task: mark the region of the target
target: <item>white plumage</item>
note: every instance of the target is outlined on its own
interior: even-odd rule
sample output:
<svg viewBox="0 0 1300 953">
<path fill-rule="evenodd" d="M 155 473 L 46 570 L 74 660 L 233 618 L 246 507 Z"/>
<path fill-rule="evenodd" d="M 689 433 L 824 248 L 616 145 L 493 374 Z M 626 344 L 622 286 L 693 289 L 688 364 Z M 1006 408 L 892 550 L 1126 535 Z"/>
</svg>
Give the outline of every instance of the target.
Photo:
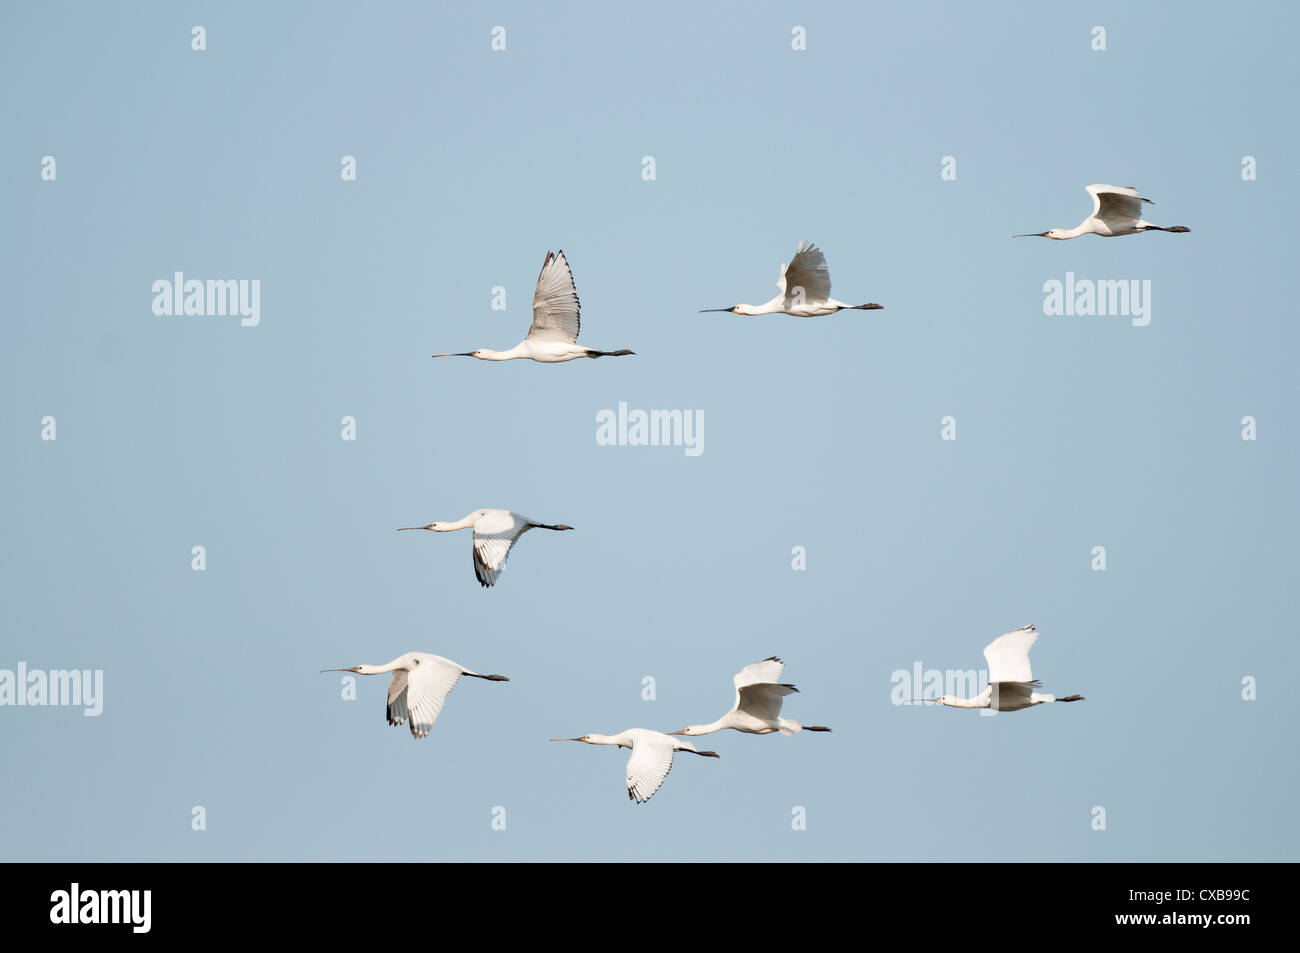
<svg viewBox="0 0 1300 953">
<path fill-rule="evenodd" d="M 1029 659 L 1029 652 L 1039 636 L 1035 626 L 1027 625 L 998 637 L 986 646 L 983 652 L 988 666 L 988 685 L 980 695 L 970 699 L 947 695 L 932 700 L 949 707 L 972 708 L 990 708 L 1000 711 L 1013 711 L 1046 703 L 1083 701 L 1081 694 L 1060 698 L 1033 690 L 1041 685 L 1033 679 Z"/>
<path fill-rule="evenodd" d="M 807 317 L 830 314 L 842 309 L 869 310 L 883 309 L 881 305 L 873 303 L 854 306 L 830 298 L 831 282 L 827 263 L 821 250 L 811 242 L 803 241 L 796 246 L 796 254 L 789 264 L 782 263 L 777 283 L 779 295 L 762 305 L 739 304 L 729 308 L 703 309 L 701 313 L 720 311 L 749 316 L 765 314 L 784 313 L 799 317 Z"/>
<path fill-rule="evenodd" d="M 497 361 L 528 359 L 544 363 L 559 363 L 581 358 L 633 355 L 631 350 L 601 351 L 576 344 L 580 329 L 580 304 L 570 266 L 562 250 L 557 254 L 547 252 L 535 289 L 533 301 L 533 320 L 525 341 L 506 351 L 483 349 L 453 354 L 436 354 L 432 357 L 469 356 L 482 360 Z"/>
<path fill-rule="evenodd" d="M 735 695 L 732 708 L 716 721 L 705 725 L 692 725 L 673 733 L 677 735 L 700 735 L 727 729 L 731 729 L 747 733 L 764 734 L 779 732 L 787 736 L 802 730 L 825 732 L 832 730 L 824 726 L 803 726 L 795 720 L 782 718 L 780 714 L 784 697 L 799 691 L 794 685 L 779 682 L 784 666 L 780 659 L 774 656 L 746 666 L 733 677 Z"/>
<path fill-rule="evenodd" d="M 514 545 L 525 532 L 535 528 L 541 528 L 557 531 L 572 530 L 571 526 L 564 524 L 542 524 L 516 513 L 501 509 L 478 509 L 459 521 L 442 523 L 436 522 L 424 526 L 399 528 L 399 530 L 427 530 L 437 532 L 449 532 L 472 527 L 472 553 L 475 576 L 483 587 L 492 587 L 504 569 L 508 557 Z"/>
<path fill-rule="evenodd" d="M 631 752 L 626 769 L 626 785 L 629 798 L 637 803 L 647 802 L 661 786 L 671 769 L 675 751 L 685 751 L 702 756 L 718 758 L 717 752 L 697 750 L 692 743 L 679 740 L 663 733 L 646 729 L 633 728 L 612 736 L 590 734 L 575 738 L 556 738 L 551 741 L 570 740 L 599 745 L 606 745 L 629 748 Z"/>
<path fill-rule="evenodd" d="M 411 734 L 417 739 L 426 737 L 440 714 L 447 697 L 462 675 L 493 681 L 509 681 L 503 675 L 482 675 L 469 670 L 446 658 L 428 653 L 408 652 L 383 666 L 359 665 L 351 668 L 321 670 L 326 671 L 343 671 L 366 675 L 392 673 L 387 695 L 386 718 L 389 725 L 398 726 L 409 720 Z"/>
<path fill-rule="evenodd" d="M 1177 233 L 1185 233 L 1191 230 L 1185 226 L 1161 227 L 1142 220 L 1142 203 L 1154 204 L 1151 200 L 1141 197 L 1136 188 L 1097 184 L 1085 187 L 1093 199 L 1093 213 L 1074 229 L 1050 229 L 1044 232 L 1018 235 L 1012 237 L 1045 237 L 1057 240 L 1065 240 L 1088 234 L 1095 234 L 1105 237 L 1113 237 L 1155 230 Z"/>
</svg>

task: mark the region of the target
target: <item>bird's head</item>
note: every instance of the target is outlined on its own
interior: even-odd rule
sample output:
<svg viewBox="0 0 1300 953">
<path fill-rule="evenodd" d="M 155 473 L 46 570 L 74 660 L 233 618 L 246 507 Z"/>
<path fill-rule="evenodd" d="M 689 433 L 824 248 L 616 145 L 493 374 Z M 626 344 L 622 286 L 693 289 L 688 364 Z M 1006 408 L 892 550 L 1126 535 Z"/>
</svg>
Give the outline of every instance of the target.
<svg viewBox="0 0 1300 953">
<path fill-rule="evenodd" d="M 712 309 L 701 309 L 700 313 L 725 312 L 727 313 L 738 314 L 742 313 L 740 309 L 748 307 L 747 305 L 739 304 L 728 308 Z"/>
<path fill-rule="evenodd" d="M 1053 228 L 1041 233 L 1030 233 L 1011 236 L 1014 237 L 1046 237 L 1050 239 L 1061 240 L 1065 238 L 1064 230 Z"/>
<path fill-rule="evenodd" d="M 330 672 L 348 672 L 358 674 L 370 674 L 364 671 L 363 670 L 369 667 L 365 665 L 360 665 L 350 668 L 342 668 L 321 670 L 321 673 Z"/>
<path fill-rule="evenodd" d="M 424 526 L 406 527 L 398 528 L 398 531 L 419 530 L 423 530 L 438 531 L 439 524 L 435 522 Z"/>
<path fill-rule="evenodd" d="M 935 702 L 942 705 L 951 705 L 955 697 L 956 696 L 946 695 L 946 694 L 932 700 Z"/>
<path fill-rule="evenodd" d="M 696 725 L 690 725 L 680 730 L 670 733 L 671 735 L 690 736 L 694 736 L 706 733 L 702 729 L 706 726 Z"/>
<path fill-rule="evenodd" d="M 592 743 L 593 736 L 589 734 L 583 736 L 571 738 L 556 738 L 548 739 L 551 741 L 575 741 L 587 743 Z"/>
</svg>

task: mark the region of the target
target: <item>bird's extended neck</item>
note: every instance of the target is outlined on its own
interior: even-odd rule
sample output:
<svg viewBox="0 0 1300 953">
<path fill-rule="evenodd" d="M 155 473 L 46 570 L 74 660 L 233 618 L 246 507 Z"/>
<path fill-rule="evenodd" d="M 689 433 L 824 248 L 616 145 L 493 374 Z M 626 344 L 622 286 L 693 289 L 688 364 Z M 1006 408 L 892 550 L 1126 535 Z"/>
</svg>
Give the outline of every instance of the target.
<svg viewBox="0 0 1300 953">
<path fill-rule="evenodd" d="M 709 724 L 688 726 L 682 731 L 692 736 L 703 735 L 723 730 L 732 726 L 729 719 L 730 713 Z"/>
<path fill-rule="evenodd" d="M 353 668 L 321 670 L 324 671 L 334 671 L 353 672 L 357 674 L 367 675 L 384 674 L 402 668 L 409 667 L 411 655 L 403 655 L 384 665 L 374 665 L 362 664 Z"/>
<path fill-rule="evenodd" d="M 761 305 L 739 304 L 735 306 L 735 313 L 739 315 L 752 316 L 780 313 L 784 311 L 784 299 L 779 297 Z"/>
<path fill-rule="evenodd" d="M 506 361 L 528 356 L 524 351 L 524 345 L 522 343 L 505 351 L 497 351 L 489 349 L 481 349 L 475 352 L 474 356 L 481 360 L 492 361 Z"/>
<path fill-rule="evenodd" d="M 975 709 L 976 708 L 988 708 L 991 704 L 991 689 L 986 689 L 981 695 L 971 698 L 962 698 L 955 696 L 945 696 L 941 699 L 941 703 L 950 707 Z"/>
</svg>

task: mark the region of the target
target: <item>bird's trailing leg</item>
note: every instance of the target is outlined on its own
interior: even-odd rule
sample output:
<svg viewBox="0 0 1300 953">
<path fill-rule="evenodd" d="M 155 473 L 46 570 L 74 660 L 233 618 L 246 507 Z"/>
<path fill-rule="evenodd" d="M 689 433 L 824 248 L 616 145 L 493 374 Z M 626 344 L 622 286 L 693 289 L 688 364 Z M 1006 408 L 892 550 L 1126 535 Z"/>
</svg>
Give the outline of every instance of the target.
<svg viewBox="0 0 1300 953">
<path fill-rule="evenodd" d="M 687 748 L 682 749 L 678 749 L 684 752 L 706 757 L 720 758 L 720 756 L 717 752 L 711 751 L 698 751 Z"/>
<path fill-rule="evenodd" d="M 1071 702 L 1085 700 L 1083 695 L 1074 694 L 1074 695 L 1063 697 L 1055 700 L 1059 702 Z"/>
<path fill-rule="evenodd" d="M 621 350 L 609 351 L 588 350 L 586 356 L 593 359 L 605 356 L 623 356 L 636 354 L 632 350 L 626 349 L 619 349 Z"/>
<path fill-rule="evenodd" d="M 1146 225 L 1142 230 L 1157 230 L 1174 233 L 1188 233 L 1192 230 L 1185 226 L 1181 226 L 1163 227 L 1151 225 Z"/>
<path fill-rule="evenodd" d="M 509 681 L 509 678 L 505 676 L 496 674 L 489 675 L 485 675 L 469 672 L 465 672 L 462 674 L 487 680 L 500 681 Z"/>
<path fill-rule="evenodd" d="M 805 725 L 801 727 L 806 731 L 827 732 L 833 731 L 830 727 L 822 726 L 811 726 Z"/>
<path fill-rule="evenodd" d="M 850 309 L 859 310 L 883 310 L 883 306 L 876 303 L 861 304 L 863 305 L 854 306 Z"/>
</svg>

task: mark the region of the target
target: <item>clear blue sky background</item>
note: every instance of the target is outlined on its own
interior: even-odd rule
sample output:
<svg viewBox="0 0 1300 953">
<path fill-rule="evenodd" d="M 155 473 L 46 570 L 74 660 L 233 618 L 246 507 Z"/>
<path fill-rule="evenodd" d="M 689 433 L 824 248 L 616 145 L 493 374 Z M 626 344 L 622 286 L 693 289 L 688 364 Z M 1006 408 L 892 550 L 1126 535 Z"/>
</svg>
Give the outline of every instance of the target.
<svg viewBox="0 0 1300 953">
<path fill-rule="evenodd" d="M 0 349 L 4 495 L 0 667 L 103 668 L 104 715 L 54 708 L 0 708 L 0 857 L 27 860 L 455 859 L 1296 860 L 1296 485 L 1294 282 L 1296 10 L 1291 4 L 1024 4 L 510 5 L 6 4 L 0 18 L 5 345 Z M 626 751 L 547 743 L 548 737 L 710 721 L 727 709 L 735 670 L 771 653 L 787 659 L 788 717 L 835 727 L 831 735 L 709 737 L 720 761 L 682 757 L 649 805 L 631 806 L 622 787 Z M 1042 630 L 1032 660 L 1046 692 L 1086 694 L 1086 703 L 997 715 L 889 703 L 894 669 L 979 668 L 989 639 L 1026 622 Z M 568 253 L 584 308 L 583 343 L 638 356 L 558 365 L 430 360 L 432 352 L 512 347 L 526 332 L 533 283 L 547 248 Z M 511 682 L 462 681 L 427 740 L 383 724 L 385 678 L 361 679 L 354 702 L 319 668 L 386 662 L 406 650 L 433 651 Z M 696 313 L 772 296 L 778 266 L 805 237 L 825 248 L 837 298 L 886 306 L 812 320 Z M 498 506 L 578 529 L 524 538 L 496 589 L 481 590 L 471 572 L 468 535 L 396 534 L 394 529 Z M 1192 234 L 1052 242 L 1008 236 L 1081 221 L 1092 182 L 1136 185 L 1158 202 L 1148 217 Z M 190 277 L 261 279 L 262 321 L 153 315 L 151 284 L 180 270 Z M 618 406 L 703 410 L 705 452 L 596 445 L 595 414 Z M 1066 275 L 1153 282 L 1153 321 L 1043 315 L 1043 283 Z M 358 181 L 340 181 L 341 156 L 357 157 Z M 41 156 L 57 157 L 57 181 L 40 180 Z M 42 416 L 57 417 L 57 442 L 40 440 Z M 492 26 L 506 26 L 508 51 L 490 50 Z M 940 440 L 942 416 L 958 418 L 958 440 Z M 1242 677 L 1259 679 L 1258 701 L 1241 700 Z M 1239 438 L 1244 415 L 1258 419 L 1258 441 Z M 1092 26 L 1107 27 L 1107 51 L 1090 49 Z M 1258 158 L 1258 181 L 1241 180 L 1244 155 Z M 339 439 L 344 415 L 357 418 L 358 440 Z M 490 310 L 494 285 L 507 287 L 507 311 Z M 190 570 L 194 545 L 207 547 L 207 571 Z M 206 27 L 207 51 L 190 50 L 193 25 Z M 807 571 L 791 570 L 792 547 L 807 547 Z M 793 26 L 807 28 L 807 51 L 791 51 Z M 957 180 L 940 179 L 943 156 L 957 158 Z"/>
</svg>

